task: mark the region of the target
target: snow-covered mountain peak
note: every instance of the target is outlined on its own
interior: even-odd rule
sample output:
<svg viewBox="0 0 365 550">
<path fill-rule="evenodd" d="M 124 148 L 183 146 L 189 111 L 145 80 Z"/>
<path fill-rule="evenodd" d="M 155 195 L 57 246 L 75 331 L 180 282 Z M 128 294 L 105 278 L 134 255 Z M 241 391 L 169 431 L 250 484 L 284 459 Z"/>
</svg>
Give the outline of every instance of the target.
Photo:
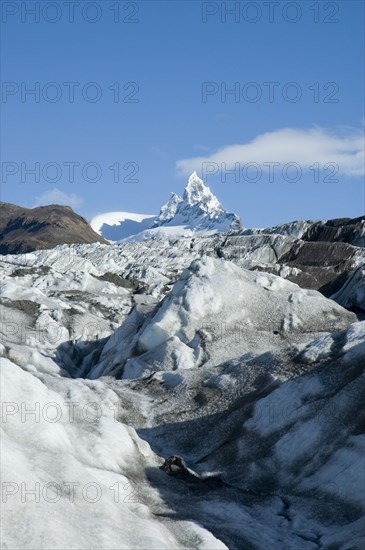
<svg viewBox="0 0 365 550">
<path fill-rule="evenodd" d="M 185 189 L 182 198 L 178 197 L 174 202 L 175 214 L 168 221 L 157 219 L 155 225 L 181 226 L 186 233 L 186 230 L 201 233 L 229 231 L 233 229 L 239 229 L 242 227 L 239 217 L 232 213 L 227 212 L 223 206 L 209 188 L 198 176 L 194 171 L 189 178 Z"/>
<path fill-rule="evenodd" d="M 241 229 L 241 220 L 236 214 L 227 212 L 217 198 L 198 176 L 194 171 L 189 178 L 186 187 L 182 196 L 172 193 L 167 203 L 162 206 L 158 216 L 141 216 L 137 219 L 138 215 L 121 212 L 118 220 L 118 213 L 107 213 L 96 217 L 91 220 L 91 224 L 95 231 L 112 241 L 120 240 L 137 241 L 149 238 L 166 238 L 170 237 L 177 238 L 194 234 L 204 235 Z"/>
<path fill-rule="evenodd" d="M 209 187 L 204 184 L 202 180 L 198 177 L 197 173 L 194 171 L 189 178 L 188 183 L 186 187 L 183 195 L 183 199 L 188 205 L 193 206 L 199 204 L 204 210 L 209 211 L 213 211 L 217 210 L 222 211 L 225 209 L 223 207 L 215 196 L 211 191 Z"/>
<path fill-rule="evenodd" d="M 175 193 L 172 193 L 167 203 L 161 207 L 159 215 L 153 226 L 157 226 L 164 222 L 171 220 L 175 216 L 178 205 L 182 202 L 183 198 Z"/>
</svg>

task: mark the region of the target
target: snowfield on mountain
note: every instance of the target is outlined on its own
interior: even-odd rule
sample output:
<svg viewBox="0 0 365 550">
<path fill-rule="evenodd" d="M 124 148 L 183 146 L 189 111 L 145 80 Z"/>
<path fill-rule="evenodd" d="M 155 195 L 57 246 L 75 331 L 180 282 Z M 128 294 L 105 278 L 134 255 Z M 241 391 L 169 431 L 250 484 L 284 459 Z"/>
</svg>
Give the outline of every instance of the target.
<svg viewBox="0 0 365 550">
<path fill-rule="evenodd" d="M 100 244 L 62 245 L 52 249 L 0 257 L 1 279 L 2 484 L 2 543 L 5 549 L 157 549 L 360 550 L 364 549 L 365 361 L 364 244 L 361 237 L 365 219 L 293 222 L 267 229 L 242 229 L 192 177 L 190 195 L 175 196 L 161 212 L 155 229 L 190 225 L 191 236 L 165 237 Z M 166 458 L 177 455 L 184 458 L 188 472 L 176 474 L 161 470 Z"/>
</svg>

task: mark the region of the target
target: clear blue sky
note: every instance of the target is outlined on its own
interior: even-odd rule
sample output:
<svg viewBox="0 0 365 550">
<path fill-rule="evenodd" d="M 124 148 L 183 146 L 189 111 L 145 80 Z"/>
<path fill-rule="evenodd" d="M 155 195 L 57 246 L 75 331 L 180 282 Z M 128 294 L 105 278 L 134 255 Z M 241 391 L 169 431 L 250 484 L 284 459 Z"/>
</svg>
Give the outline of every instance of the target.
<svg viewBox="0 0 365 550">
<path fill-rule="evenodd" d="M 363 28 L 364 23 L 363 2 L 349 0 L 337 2 L 294 2 L 290 9 L 281 1 L 272 16 L 265 2 L 239 2 L 240 11 L 234 15 L 224 14 L 224 9 L 232 9 L 238 2 L 163 1 L 121 2 L 105 0 L 93 3 L 81 1 L 74 5 L 74 23 L 64 2 L 36 2 L 2 2 L 2 78 L 3 82 L 2 200 L 29 207 L 46 202 L 69 201 L 78 212 L 89 218 L 98 213 L 117 210 L 155 214 L 173 191 L 182 193 L 188 171 L 193 167 L 201 175 L 203 162 L 216 162 L 217 173 L 205 180 L 227 209 L 241 215 L 246 226 L 268 226 L 295 219 L 325 218 L 363 215 L 365 210 L 364 179 L 359 150 L 359 135 L 364 129 Z M 253 183 L 254 172 L 242 173 L 250 160 L 262 167 L 264 162 L 281 161 L 272 183 L 264 166 L 261 178 Z M 282 166 L 293 161 L 302 167 L 302 175 L 296 183 L 284 180 Z M 316 163 L 320 166 L 333 161 L 340 171 L 329 182 L 331 167 L 317 173 L 307 167 Z M 222 162 L 240 164 L 238 181 L 232 176 L 222 174 Z M 82 169 L 89 162 L 98 164 L 102 172 L 98 182 L 90 182 L 95 173 L 91 166 L 83 177 Z M 34 167 L 35 162 L 46 175 L 37 182 L 23 169 Z M 123 181 L 136 164 L 140 170 L 134 177 L 138 182 Z M 25 89 L 39 86 L 40 98 L 24 94 Z M 120 182 L 113 181 L 113 171 L 108 167 L 120 165 Z M 240 96 L 224 95 L 224 87 L 233 88 L 236 84 Z M 270 102 L 268 86 L 263 82 L 276 82 L 274 98 Z M 74 182 L 70 181 L 68 162 L 76 162 Z M 76 82 L 73 103 L 66 82 Z M 210 95 L 201 96 L 205 82 L 210 82 Z M 24 9 L 39 9 L 39 21 Z M 115 101 L 116 85 L 118 81 L 120 90 L 119 102 Z M 90 102 L 96 92 L 103 93 L 99 101 Z M 289 101 L 299 91 L 303 95 L 297 102 Z M 263 97 L 255 102 L 248 101 L 261 91 Z M 46 168 L 51 161 L 62 170 L 57 175 L 55 167 Z M 61 94 L 58 101 L 51 102 L 56 93 Z M 288 179 L 296 175 L 289 170 Z"/>
</svg>

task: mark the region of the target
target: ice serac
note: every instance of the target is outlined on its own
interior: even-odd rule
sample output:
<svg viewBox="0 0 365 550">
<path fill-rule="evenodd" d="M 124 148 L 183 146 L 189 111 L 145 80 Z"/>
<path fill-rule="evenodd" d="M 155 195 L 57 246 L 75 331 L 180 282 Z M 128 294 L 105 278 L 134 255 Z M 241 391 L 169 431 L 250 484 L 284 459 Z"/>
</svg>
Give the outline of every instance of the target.
<svg viewBox="0 0 365 550">
<path fill-rule="evenodd" d="M 224 362 L 240 360 L 245 356 L 277 350 L 289 345 L 302 343 L 323 334 L 343 330 L 357 319 L 355 315 L 315 291 L 302 289 L 297 285 L 275 275 L 255 272 L 243 269 L 230 262 L 217 259 L 207 258 L 193 261 L 189 268 L 185 270 L 153 315 L 147 318 L 143 326 L 135 319 L 130 319 L 100 354 L 100 361 L 89 374 L 92 379 L 109 373 L 128 379 L 144 377 L 158 371 L 178 371 L 173 375 L 176 380 L 180 379 L 180 372 L 197 367 L 216 367 Z M 130 327 L 136 329 L 141 326 L 134 335 L 130 333 Z"/>
<path fill-rule="evenodd" d="M 354 311 L 360 311 L 365 312 L 365 265 L 361 265 L 352 272 L 343 286 L 336 293 L 331 296 L 331 298 L 343 306 Z"/>
</svg>

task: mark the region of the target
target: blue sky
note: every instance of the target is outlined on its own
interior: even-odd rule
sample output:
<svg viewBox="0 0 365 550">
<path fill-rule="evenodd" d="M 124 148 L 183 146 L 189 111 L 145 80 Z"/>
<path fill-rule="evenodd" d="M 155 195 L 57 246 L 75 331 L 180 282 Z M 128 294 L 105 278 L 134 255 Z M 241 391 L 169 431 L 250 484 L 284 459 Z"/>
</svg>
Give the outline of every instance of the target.
<svg viewBox="0 0 365 550">
<path fill-rule="evenodd" d="M 29 207 L 50 202 L 67 202 L 87 218 L 102 212 L 116 210 L 156 214 L 171 192 L 182 193 L 189 172 L 196 169 L 227 209 L 241 215 L 245 226 L 268 226 L 295 219 L 319 219 L 364 215 L 365 208 L 363 165 L 361 155 L 364 114 L 363 39 L 364 9 L 362 1 L 274 3 L 270 9 L 266 2 L 231 2 L 161 1 L 121 2 L 105 0 L 97 2 L 80 1 L 73 4 L 73 20 L 66 2 L 2 2 L 2 107 L 3 121 L 2 160 L 2 200 Z M 279 162 L 270 178 L 268 163 Z M 27 170 L 35 167 L 39 181 Z M 36 96 L 25 92 L 35 88 Z M 224 13 L 238 7 L 235 14 Z M 26 13 L 33 8 L 37 14 Z"/>
</svg>

